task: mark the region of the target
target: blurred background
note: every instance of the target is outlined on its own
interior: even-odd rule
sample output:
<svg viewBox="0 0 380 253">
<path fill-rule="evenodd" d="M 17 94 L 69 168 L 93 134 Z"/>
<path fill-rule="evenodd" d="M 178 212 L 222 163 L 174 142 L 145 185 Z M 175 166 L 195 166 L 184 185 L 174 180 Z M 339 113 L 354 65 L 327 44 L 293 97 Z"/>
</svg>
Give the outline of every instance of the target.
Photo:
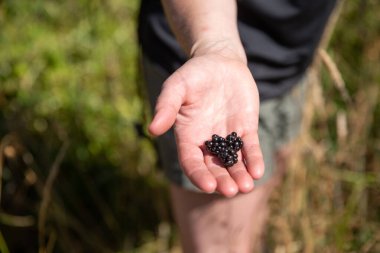
<svg viewBox="0 0 380 253">
<path fill-rule="evenodd" d="M 147 136 L 146 125 L 151 115 L 145 105 L 139 72 L 138 49 L 135 31 L 139 0 L 68 0 L 64 1 L 44 0 L 0 0 L 0 249 L 2 253 L 17 252 L 180 252 L 177 232 L 172 219 L 165 180 L 159 168 L 159 164 L 152 140 Z M 267 235 L 269 252 L 380 252 L 380 3 L 376 0 L 345 0 L 331 23 L 322 50 L 317 54 L 316 63 L 310 72 L 312 79 L 301 137 L 294 144 L 295 148 L 284 183 L 271 199 L 272 213 Z"/>
</svg>

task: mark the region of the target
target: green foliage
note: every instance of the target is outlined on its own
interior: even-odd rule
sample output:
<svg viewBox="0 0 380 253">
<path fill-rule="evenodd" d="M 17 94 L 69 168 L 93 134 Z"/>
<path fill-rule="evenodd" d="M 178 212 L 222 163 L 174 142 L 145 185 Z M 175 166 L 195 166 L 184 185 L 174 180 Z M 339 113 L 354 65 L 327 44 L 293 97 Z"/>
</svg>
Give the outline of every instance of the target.
<svg viewBox="0 0 380 253">
<path fill-rule="evenodd" d="M 141 102 L 137 94 L 136 83 L 136 56 L 137 52 L 134 33 L 135 26 L 134 17 L 137 2 L 127 4 L 120 1 L 112 1 L 102 4 L 89 1 L 67 1 L 63 3 L 44 1 L 8 1 L 3 7 L 2 43 L 0 73 L 3 96 L 12 97 L 7 99 L 7 106 L 4 110 L 4 115 L 26 115 L 25 120 L 31 131 L 42 133 L 47 132 L 54 122 L 64 128 L 68 137 L 84 131 L 75 137 L 89 140 L 88 148 L 74 143 L 75 155 L 78 160 L 84 160 L 106 152 L 108 158 L 119 163 L 124 155 L 107 148 L 110 146 L 125 145 L 128 150 L 135 149 L 136 137 L 134 130 L 134 124 L 141 121 Z M 75 125 L 74 133 L 70 132 Z"/>
<path fill-rule="evenodd" d="M 176 243 L 176 234 L 172 230 L 166 185 L 160 171 L 156 170 L 156 155 L 151 142 L 145 136 L 144 126 L 146 116 L 144 100 L 140 97 L 138 67 L 138 50 L 135 31 L 139 0 L 61 0 L 2 0 L 0 4 L 0 121 L 1 151 L 0 166 L 2 174 L 0 220 L 0 249 L 5 252 L 35 252 L 41 245 L 48 252 L 164 252 Z M 324 102 L 316 111 L 311 123 L 312 148 L 306 147 L 299 159 L 303 162 L 286 179 L 284 189 L 274 207 L 272 230 L 273 250 L 299 252 L 312 248 L 317 252 L 374 252 L 379 238 L 380 217 L 379 184 L 376 176 L 380 171 L 380 105 L 379 101 L 380 65 L 380 23 L 378 17 L 380 7 L 375 0 L 353 0 L 344 2 L 344 8 L 328 50 L 343 75 L 352 102 L 348 103 L 335 86 L 327 69 L 322 69 L 322 91 Z M 345 139 L 337 128 L 338 115 L 345 115 L 349 134 Z M 42 215 L 42 202 L 47 200 L 46 191 L 51 194 L 46 217 Z M 57 155 L 68 142 L 68 148 L 61 163 Z M 57 178 L 51 176 L 55 167 L 59 168 Z M 46 188 L 48 179 L 53 179 L 52 188 Z M 293 240 L 281 239 L 285 235 Z M 285 228 L 277 224 L 289 224 Z"/>
<path fill-rule="evenodd" d="M 142 136 L 144 109 L 138 86 L 138 51 L 135 32 L 138 1 L 92 1 L 88 0 L 74 1 L 2 1 L 0 12 L 0 130 L 1 136 L 8 136 L 11 140 L 6 143 L 4 137 L 3 144 L 16 153 L 6 158 L 4 169 L 4 194 L 10 196 L 21 190 L 17 198 L 3 198 L 3 212 L 30 214 L 37 218 L 43 194 L 42 190 L 62 143 L 70 143 L 51 191 L 53 195 L 48 212 L 45 235 L 47 241 L 58 238 L 55 248 L 60 252 L 85 251 L 97 252 L 119 250 L 124 244 L 133 247 L 144 241 L 144 233 L 153 234 L 157 225 L 168 215 L 164 207 L 166 190 L 161 179 L 154 174 L 155 152 L 149 140 Z M 6 190 L 17 180 L 21 181 L 15 190 Z M 10 247 L 19 247 L 8 235 Z M 31 205 L 20 207 L 16 202 L 26 202 Z M 29 176 L 31 181 L 22 182 Z M 16 165 L 11 160 L 20 160 Z M 23 250 L 32 247 L 26 244 Z"/>
</svg>

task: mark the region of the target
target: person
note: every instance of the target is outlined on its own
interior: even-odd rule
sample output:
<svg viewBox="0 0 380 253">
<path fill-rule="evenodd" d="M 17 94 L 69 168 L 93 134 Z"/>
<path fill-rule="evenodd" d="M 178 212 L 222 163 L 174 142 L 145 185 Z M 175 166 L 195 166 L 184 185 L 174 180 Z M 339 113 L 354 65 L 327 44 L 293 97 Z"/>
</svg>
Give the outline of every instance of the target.
<svg viewBox="0 0 380 253">
<path fill-rule="evenodd" d="M 307 70 L 310 65 L 326 24 L 335 4 L 334 0 L 309 1 L 305 0 L 206 0 L 161 0 L 141 0 L 138 32 L 141 49 L 143 72 L 154 116 L 149 126 L 150 133 L 158 138 L 158 147 L 161 160 L 170 184 L 170 191 L 175 218 L 178 223 L 183 252 L 250 252 L 261 239 L 269 213 L 268 202 L 270 194 L 279 181 L 276 170 L 284 163 L 275 164 L 288 154 L 287 145 L 296 135 L 300 125 L 303 99 L 307 83 Z M 225 136 L 234 131 L 241 137 L 244 143 L 237 163 L 227 169 L 205 149 L 204 142 L 214 134 Z"/>
</svg>

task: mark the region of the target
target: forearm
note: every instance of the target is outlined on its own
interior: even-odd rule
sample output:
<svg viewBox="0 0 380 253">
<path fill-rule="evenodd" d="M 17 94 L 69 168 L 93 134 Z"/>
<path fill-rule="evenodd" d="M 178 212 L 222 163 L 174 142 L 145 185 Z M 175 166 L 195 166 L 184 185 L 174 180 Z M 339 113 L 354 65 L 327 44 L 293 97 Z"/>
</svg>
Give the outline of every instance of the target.
<svg viewBox="0 0 380 253">
<path fill-rule="evenodd" d="M 179 42 L 188 55 L 194 56 L 209 53 L 217 53 L 229 57 L 234 57 L 246 62 L 245 54 L 239 36 L 237 25 L 237 11 L 236 0 L 162 0 L 167 18 L 174 33 Z"/>
</svg>

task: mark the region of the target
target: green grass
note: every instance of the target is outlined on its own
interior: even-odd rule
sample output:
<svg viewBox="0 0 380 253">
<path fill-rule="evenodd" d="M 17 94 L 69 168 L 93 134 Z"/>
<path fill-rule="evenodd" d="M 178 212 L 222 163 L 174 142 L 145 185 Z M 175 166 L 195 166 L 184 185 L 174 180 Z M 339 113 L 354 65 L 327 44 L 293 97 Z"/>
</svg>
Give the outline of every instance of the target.
<svg viewBox="0 0 380 253">
<path fill-rule="evenodd" d="M 0 217 L 0 251 L 37 252 L 39 235 L 41 248 L 49 252 L 167 252 L 178 248 L 178 238 L 169 210 L 167 186 L 157 165 L 157 157 L 150 139 L 145 137 L 145 125 L 148 114 L 139 86 L 141 82 L 138 71 L 138 46 L 136 40 L 136 17 L 139 0 L 119 0 L 101 1 L 79 0 L 56 1 L 2 0 L 0 4 L 0 119 L 2 190 Z M 380 7 L 375 0 L 361 1 L 346 1 L 328 50 L 343 76 L 352 102 L 347 104 L 324 66 L 318 72 L 322 83 L 314 82 L 308 106 L 306 130 L 299 141 L 283 186 L 274 196 L 272 202 L 273 212 L 269 232 L 270 249 L 276 252 L 380 252 L 380 185 L 378 177 L 380 168 L 380 105 L 379 101 L 380 77 L 380 24 L 377 19 Z M 46 197 L 43 192 L 55 162 L 59 171 L 50 189 L 51 199 L 46 210 L 46 217 L 41 221 L 41 204 Z M 68 142 L 68 147 L 61 162 L 56 162 L 59 151 Z M 44 232 L 38 231 L 39 220 Z M 343 131 L 345 122 L 347 126 L 347 134 Z M 320 94 L 314 87 L 322 89 Z"/>
</svg>

